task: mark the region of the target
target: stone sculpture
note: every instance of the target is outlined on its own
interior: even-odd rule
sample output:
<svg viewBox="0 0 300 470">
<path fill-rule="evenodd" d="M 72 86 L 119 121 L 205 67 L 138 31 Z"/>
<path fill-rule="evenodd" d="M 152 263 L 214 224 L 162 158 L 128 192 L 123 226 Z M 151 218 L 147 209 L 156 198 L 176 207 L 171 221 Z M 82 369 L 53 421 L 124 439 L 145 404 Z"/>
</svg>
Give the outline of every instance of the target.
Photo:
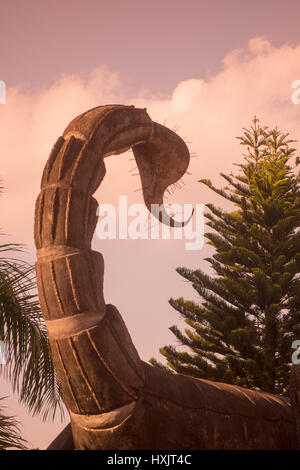
<svg viewBox="0 0 300 470">
<path fill-rule="evenodd" d="M 145 110 L 123 105 L 108 105 L 94 108 L 75 118 L 54 145 L 43 174 L 40 194 L 37 200 L 35 216 L 35 239 L 38 259 L 36 265 L 38 289 L 41 306 L 48 330 L 51 353 L 65 404 L 70 415 L 74 447 L 80 449 L 289 449 L 296 448 L 295 431 L 289 399 L 225 384 L 211 382 L 170 372 L 151 366 L 140 359 L 121 316 L 116 307 L 104 304 L 103 291 L 104 262 L 100 253 L 91 250 L 91 241 L 97 220 L 96 216 L 97 202 L 92 196 L 105 175 L 104 157 L 114 154 L 119 154 L 132 148 L 140 174 L 145 204 L 150 209 L 152 204 L 161 204 L 167 187 L 182 177 L 189 165 L 189 151 L 178 135 L 165 127 L 153 122 Z M 176 224 L 163 209 L 158 216 L 163 223 Z M 62 442 L 71 447 L 70 426 L 64 431 Z M 57 448 L 58 443 L 50 448 Z"/>
</svg>

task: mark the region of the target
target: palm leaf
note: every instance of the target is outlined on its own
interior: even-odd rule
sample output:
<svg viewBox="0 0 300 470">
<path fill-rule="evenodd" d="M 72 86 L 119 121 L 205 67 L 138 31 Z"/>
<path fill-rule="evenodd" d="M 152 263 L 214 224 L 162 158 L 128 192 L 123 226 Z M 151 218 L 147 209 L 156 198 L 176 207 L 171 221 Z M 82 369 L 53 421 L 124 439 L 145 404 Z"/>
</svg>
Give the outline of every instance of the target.
<svg viewBox="0 0 300 470">
<path fill-rule="evenodd" d="M 13 388 L 20 395 L 20 401 L 27 405 L 32 414 L 41 414 L 44 421 L 51 411 L 53 419 L 58 407 L 63 417 L 63 411 L 61 403 L 61 397 L 48 347 L 47 332 L 42 316 L 36 291 L 35 272 L 33 266 L 23 261 L 11 258 L 0 258 L 0 338 L 4 341 L 6 349 L 6 365 L 0 367 L 0 372 L 11 380 Z M 0 252 L 14 249 L 15 245 L 7 245 L 4 247 L 0 245 Z"/>
<path fill-rule="evenodd" d="M 13 391 L 19 393 L 20 401 L 26 405 L 33 414 L 41 414 L 44 421 L 51 412 L 53 418 L 59 408 L 62 420 L 64 415 L 63 410 L 61 396 L 48 347 L 47 332 L 40 308 L 36 288 L 35 267 L 26 262 L 17 259 L 6 257 L 0 257 L 0 340 L 4 340 L 6 351 L 6 364 L 0 367 L 0 374 L 11 380 Z M 0 256 L 9 252 L 23 252 L 23 244 L 0 244 Z M 3 189 L 2 182 L 0 178 L 0 195 Z"/>
<path fill-rule="evenodd" d="M 24 450 L 27 448 L 27 441 L 23 439 L 21 435 L 20 436 L 19 423 L 15 419 L 15 418 L 11 416 L 7 416 L 5 412 L 3 405 L 0 409 L 0 450 L 5 450 L 9 448 L 14 448 Z M 4 400 L 3 396 L 0 400 Z"/>
</svg>

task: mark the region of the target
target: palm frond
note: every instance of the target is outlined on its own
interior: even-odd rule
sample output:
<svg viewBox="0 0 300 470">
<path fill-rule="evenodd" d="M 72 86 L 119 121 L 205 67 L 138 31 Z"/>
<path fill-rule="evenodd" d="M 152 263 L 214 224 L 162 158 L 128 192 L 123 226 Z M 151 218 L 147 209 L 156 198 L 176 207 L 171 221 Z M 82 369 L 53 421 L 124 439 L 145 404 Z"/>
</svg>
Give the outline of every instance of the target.
<svg viewBox="0 0 300 470">
<path fill-rule="evenodd" d="M 53 419 L 58 408 L 63 419 L 63 411 L 61 397 L 49 351 L 46 328 L 42 316 L 36 291 L 35 273 L 34 267 L 26 262 L 11 258 L 0 258 L 0 339 L 4 340 L 6 351 L 6 364 L 0 367 L 0 373 L 11 381 L 13 388 L 20 395 L 20 399 L 34 414 L 41 414 L 43 421 L 51 414 Z M 14 250 L 15 245 L 1 245 L 0 252 Z"/>
<path fill-rule="evenodd" d="M 20 433 L 19 424 L 15 419 L 15 417 L 7 415 L 3 406 L 0 406 L 0 450 L 5 450 L 9 448 L 13 448 L 23 450 L 27 449 L 27 440 L 23 439 Z M 0 400 L 2 400 L 6 397 L 2 397 Z"/>
</svg>

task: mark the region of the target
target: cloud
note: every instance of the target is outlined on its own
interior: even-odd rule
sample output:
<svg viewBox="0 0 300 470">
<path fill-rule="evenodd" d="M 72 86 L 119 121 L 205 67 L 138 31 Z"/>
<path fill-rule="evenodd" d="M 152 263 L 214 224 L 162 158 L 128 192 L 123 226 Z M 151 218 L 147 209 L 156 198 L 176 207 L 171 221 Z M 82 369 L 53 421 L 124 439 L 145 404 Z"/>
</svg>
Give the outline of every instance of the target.
<svg viewBox="0 0 300 470">
<path fill-rule="evenodd" d="M 1 225 L 10 236 L 10 240 L 28 244 L 28 259 L 34 259 L 33 226 L 34 205 L 38 194 L 41 174 L 52 145 L 71 119 L 78 114 L 99 104 L 112 103 L 133 104 L 147 109 L 152 119 L 171 127 L 180 126 L 177 133 L 186 139 L 191 151 L 197 154 L 198 158 L 192 158 L 189 170 L 192 174 L 184 177 L 185 186 L 166 202 L 195 203 L 214 202 L 221 205 L 223 201 L 196 181 L 201 178 L 210 178 L 217 184 L 221 183 L 219 172 L 229 172 L 234 169 L 233 162 L 241 162 L 242 150 L 236 137 L 242 133 L 242 127 L 248 126 L 255 114 L 264 125 L 277 126 L 297 138 L 300 134 L 300 107 L 291 102 L 292 83 L 299 78 L 300 46 L 286 44 L 278 48 L 274 47 L 265 38 L 252 38 L 247 48 L 234 50 L 224 58 L 222 70 L 208 79 L 194 78 L 180 82 L 169 97 L 163 97 L 146 90 L 139 90 L 133 95 L 129 95 L 119 75 L 104 66 L 99 67 L 87 75 L 64 75 L 50 87 L 38 89 L 31 93 L 26 92 L 20 87 L 7 89 L 7 104 L 0 106 L 1 123 L 0 127 L 1 175 L 4 179 L 5 193 L 0 199 Z M 127 155 L 118 158 L 110 157 L 107 161 L 107 175 L 96 195 L 99 201 L 118 204 L 118 195 L 128 195 L 129 203 L 142 201 L 141 193 L 134 191 L 141 186 L 138 178 L 127 171 L 135 165 Z M 164 288 L 156 273 L 167 264 L 167 258 L 157 257 L 152 273 L 154 290 L 168 289 L 163 298 L 186 292 L 175 272 L 167 279 Z M 184 243 L 169 241 L 167 257 L 174 262 L 174 267 L 181 263 L 191 267 L 203 264 L 204 250 L 196 257 L 194 252 L 184 252 Z M 133 289 L 144 292 L 140 274 L 134 267 L 136 245 L 128 243 L 124 257 L 124 266 Z M 95 240 L 95 249 L 107 250 L 108 277 L 120 271 L 120 260 L 113 256 L 119 243 L 121 258 L 124 245 L 120 242 L 105 243 Z M 164 241 L 145 241 L 143 245 L 145 270 L 151 265 L 153 252 L 166 253 Z M 116 290 L 107 283 L 107 291 L 115 303 L 120 304 L 129 311 L 132 307 L 129 295 L 121 298 L 121 289 Z M 166 302 L 154 307 L 154 298 L 146 308 L 169 312 L 169 319 L 173 314 Z M 153 353 L 157 348 L 158 344 L 152 346 Z M 164 317 L 164 327 L 169 323 Z M 135 313 L 130 324 L 134 325 Z M 149 353 L 150 345 L 145 350 Z"/>
<path fill-rule="evenodd" d="M 171 101 L 171 108 L 175 115 L 179 115 L 183 113 L 190 112 L 193 108 L 194 102 L 199 101 L 201 92 L 205 94 L 204 85 L 204 81 L 199 79 L 190 79 L 179 83 L 173 93 Z"/>
<path fill-rule="evenodd" d="M 6 233 L 11 234 L 9 240 L 28 244 L 28 259 L 34 260 L 33 225 L 34 206 L 44 165 L 53 144 L 71 119 L 90 108 L 102 104 L 114 103 L 133 104 L 142 108 L 146 107 L 151 118 L 170 127 L 179 126 L 178 133 L 188 141 L 190 150 L 197 153 L 198 158 L 192 158 L 189 170 L 192 174 L 184 177 L 185 186 L 166 202 L 193 203 L 213 202 L 222 205 L 224 201 L 196 181 L 201 178 L 211 178 L 216 185 L 222 183 L 218 173 L 234 171 L 233 162 L 242 162 L 242 150 L 236 137 L 242 133 L 242 128 L 249 125 L 254 115 L 258 116 L 262 124 L 279 128 L 290 133 L 292 138 L 300 136 L 300 107 L 292 103 L 291 96 L 295 90 L 290 87 L 299 78 L 300 45 L 286 44 L 280 47 L 273 47 L 265 38 L 252 38 L 247 48 L 234 50 L 224 58 L 222 68 L 217 74 L 206 79 L 199 77 L 180 82 L 169 97 L 154 94 L 149 90 L 138 90 L 134 95 L 128 93 L 122 82 L 122 77 L 102 65 L 87 75 L 64 75 L 50 87 L 38 89 L 30 93 L 20 87 L 10 88 L 8 83 L 6 105 L 0 105 L 0 151 L 1 159 L 0 174 L 4 180 L 5 194 L 0 198 L 1 224 Z M 173 342 L 173 336 L 167 331 L 170 324 L 179 323 L 177 315 L 167 302 L 168 298 L 184 295 L 187 299 L 194 297 L 194 292 L 175 272 L 176 266 L 198 267 L 205 268 L 204 258 L 207 253 L 207 247 L 199 252 L 184 251 L 184 241 L 94 241 L 95 248 L 102 251 L 106 261 L 105 290 L 106 300 L 117 305 L 123 316 L 139 352 L 146 361 L 152 355 L 158 355 L 158 348 L 164 344 Z M 100 202 L 117 203 L 118 195 L 128 195 L 130 203 L 143 201 L 140 192 L 134 192 L 140 185 L 139 179 L 127 171 L 135 165 L 128 155 L 116 158 L 110 157 L 107 161 L 107 175 L 96 197 Z"/>
</svg>

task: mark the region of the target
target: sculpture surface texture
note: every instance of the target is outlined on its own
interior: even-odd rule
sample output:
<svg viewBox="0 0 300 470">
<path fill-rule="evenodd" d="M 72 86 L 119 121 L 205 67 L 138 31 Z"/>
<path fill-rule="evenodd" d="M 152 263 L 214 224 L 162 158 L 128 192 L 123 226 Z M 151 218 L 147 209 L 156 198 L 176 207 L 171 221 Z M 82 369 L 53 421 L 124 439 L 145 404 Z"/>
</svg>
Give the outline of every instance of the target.
<svg viewBox="0 0 300 470">
<path fill-rule="evenodd" d="M 105 176 L 104 158 L 132 148 L 140 174 L 145 204 L 150 209 L 152 204 L 162 204 L 165 189 L 183 176 L 189 164 L 189 150 L 179 136 L 167 128 L 152 121 L 145 110 L 123 105 L 105 105 L 90 110 L 74 119 L 54 145 L 43 173 L 41 191 L 36 203 L 35 222 L 35 241 L 37 249 L 37 261 L 36 265 L 38 289 L 41 306 L 48 330 L 50 349 L 65 404 L 70 415 L 74 446 L 78 449 L 288 449 L 296 448 L 295 431 L 289 399 L 225 384 L 196 379 L 151 366 L 141 360 L 120 314 L 114 305 L 106 305 L 103 296 L 104 261 L 101 254 L 91 249 L 91 242 L 97 221 L 96 211 L 98 204 L 92 196 Z M 158 219 L 173 226 L 177 223 L 162 209 Z M 65 432 L 64 440 L 70 447 L 70 440 Z"/>
</svg>

